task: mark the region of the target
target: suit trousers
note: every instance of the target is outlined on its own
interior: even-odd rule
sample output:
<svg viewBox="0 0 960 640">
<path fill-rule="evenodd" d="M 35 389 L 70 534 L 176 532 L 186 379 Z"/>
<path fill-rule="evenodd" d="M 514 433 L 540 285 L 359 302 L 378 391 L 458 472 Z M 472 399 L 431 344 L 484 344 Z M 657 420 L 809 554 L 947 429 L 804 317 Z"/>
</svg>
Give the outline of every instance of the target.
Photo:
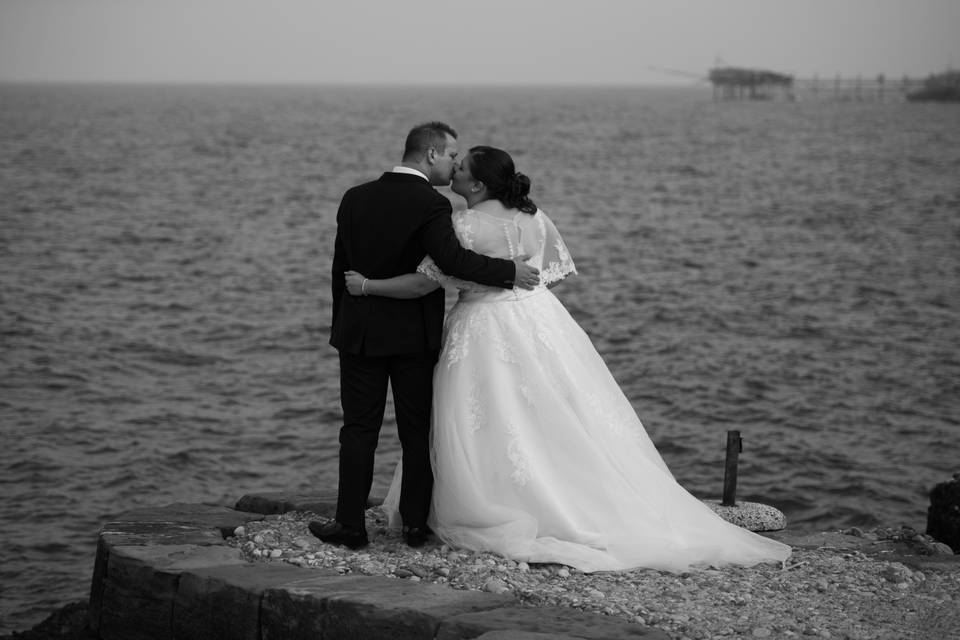
<svg viewBox="0 0 960 640">
<path fill-rule="evenodd" d="M 437 352 L 387 356 L 369 356 L 345 353 L 340 351 L 341 402 L 345 421 L 340 431 L 339 480 L 336 520 L 344 525 L 359 529 L 365 529 L 365 511 L 373 480 L 375 453 L 384 416 L 388 381 L 392 389 L 399 438 L 402 450 L 403 472 L 399 510 L 405 527 L 425 527 L 430 505 L 433 483 L 429 449 L 433 370 L 438 356 Z"/>
</svg>

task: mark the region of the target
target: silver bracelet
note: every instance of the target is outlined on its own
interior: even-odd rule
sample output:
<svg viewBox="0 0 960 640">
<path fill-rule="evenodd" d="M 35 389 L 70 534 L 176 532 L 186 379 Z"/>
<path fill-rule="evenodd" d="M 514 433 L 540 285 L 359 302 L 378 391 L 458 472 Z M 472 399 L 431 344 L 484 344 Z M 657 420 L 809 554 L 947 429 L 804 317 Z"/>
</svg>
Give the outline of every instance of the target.
<svg viewBox="0 0 960 640">
<path fill-rule="evenodd" d="M 369 281 L 365 277 L 361 285 L 361 289 L 362 295 L 366 296 L 368 295 L 365 290 L 366 283 Z"/>
</svg>

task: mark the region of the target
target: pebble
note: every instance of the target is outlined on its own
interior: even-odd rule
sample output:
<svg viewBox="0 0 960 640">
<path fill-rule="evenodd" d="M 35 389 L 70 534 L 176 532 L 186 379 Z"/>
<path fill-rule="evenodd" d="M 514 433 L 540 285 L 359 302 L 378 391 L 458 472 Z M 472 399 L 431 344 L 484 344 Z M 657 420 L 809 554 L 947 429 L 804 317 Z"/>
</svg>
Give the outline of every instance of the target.
<svg viewBox="0 0 960 640">
<path fill-rule="evenodd" d="M 911 570 L 905 566 L 899 563 L 892 563 L 881 571 L 881 576 L 890 582 L 899 584 L 908 582 L 912 576 Z"/>
<path fill-rule="evenodd" d="M 298 537 L 292 542 L 295 546 L 301 549 L 310 549 L 313 545 L 313 540 L 308 539 L 305 537 Z"/>
<path fill-rule="evenodd" d="M 926 542 L 925 547 L 931 555 L 953 555 L 954 553 L 951 547 L 944 543 L 938 541 Z"/>
<path fill-rule="evenodd" d="M 420 578 L 424 578 L 430 575 L 431 572 L 426 568 L 421 565 L 415 565 L 410 568 L 414 575 Z"/>
<path fill-rule="evenodd" d="M 495 594 L 499 594 L 504 593 L 510 590 L 508 586 L 502 581 L 498 579 L 489 579 L 483 586 L 483 591 Z"/>
</svg>

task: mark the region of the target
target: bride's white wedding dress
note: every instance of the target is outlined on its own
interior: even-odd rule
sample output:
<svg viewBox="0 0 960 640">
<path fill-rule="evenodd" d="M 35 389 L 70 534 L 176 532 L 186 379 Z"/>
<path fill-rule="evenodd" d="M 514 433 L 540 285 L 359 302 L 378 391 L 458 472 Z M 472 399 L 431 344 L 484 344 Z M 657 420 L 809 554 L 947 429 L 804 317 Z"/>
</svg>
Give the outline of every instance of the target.
<svg viewBox="0 0 960 640">
<path fill-rule="evenodd" d="M 675 481 L 630 404 L 589 339 L 546 285 L 577 271 L 555 226 L 542 211 L 506 219 L 475 210 L 454 213 L 454 226 L 462 245 L 482 254 L 509 259 L 524 256 L 541 271 L 542 285 L 531 291 L 491 288 L 446 277 L 428 257 L 418 270 L 443 284 L 460 288 L 459 300 L 447 316 L 442 351 L 434 375 L 431 454 L 435 481 L 429 524 L 440 538 L 453 547 L 496 552 L 517 561 L 562 563 L 588 572 L 642 567 L 679 572 L 696 565 L 752 564 L 783 561 L 790 555 L 790 547 L 725 522 Z M 399 467 L 384 505 L 393 525 L 398 525 Z"/>
</svg>

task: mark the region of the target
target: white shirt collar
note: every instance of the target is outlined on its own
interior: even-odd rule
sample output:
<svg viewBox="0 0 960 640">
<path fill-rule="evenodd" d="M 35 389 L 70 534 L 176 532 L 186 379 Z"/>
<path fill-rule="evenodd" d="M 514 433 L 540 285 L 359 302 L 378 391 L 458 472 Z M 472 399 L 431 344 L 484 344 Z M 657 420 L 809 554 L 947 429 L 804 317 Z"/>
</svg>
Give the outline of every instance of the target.
<svg viewBox="0 0 960 640">
<path fill-rule="evenodd" d="M 429 180 L 425 174 L 420 171 L 406 166 L 399 165 L 392 168 L 391 172 L 407 174 L 419 176 L 425 180 L 429 182 Z"/>
</svg>

